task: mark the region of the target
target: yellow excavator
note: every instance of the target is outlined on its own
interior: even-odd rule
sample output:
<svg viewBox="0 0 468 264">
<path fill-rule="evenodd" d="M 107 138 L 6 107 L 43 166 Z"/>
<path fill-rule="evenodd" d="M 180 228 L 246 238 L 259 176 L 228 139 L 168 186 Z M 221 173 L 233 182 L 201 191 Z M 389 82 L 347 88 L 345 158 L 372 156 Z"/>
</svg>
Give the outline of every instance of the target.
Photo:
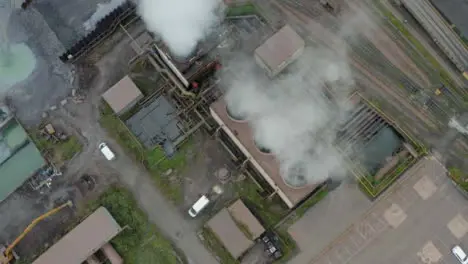
<svg viewBox="0 0 468 264">
<path fill-rule="evenodd" d="M 72 201 L 67 201 L 66 203 L 59 206 L 49 211 L 33 220 L 26 228 L 12 243 L 7 246 L 3 252 L 1 252 L 0 257 L 0 264 L 10 264 L 15 258 L 13 250 L 16 245 L 41 221 L 50 216 L 53 215 L 61 210 L 66 207 L 72 207 L 73 205 Z"/>
</svg>

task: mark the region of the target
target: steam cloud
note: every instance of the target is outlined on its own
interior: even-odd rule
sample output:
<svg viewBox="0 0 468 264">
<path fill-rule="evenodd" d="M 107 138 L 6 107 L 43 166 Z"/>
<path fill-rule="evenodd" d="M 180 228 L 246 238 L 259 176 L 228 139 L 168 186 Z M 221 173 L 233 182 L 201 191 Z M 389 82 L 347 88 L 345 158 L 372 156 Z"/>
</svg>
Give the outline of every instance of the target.
<svg viewBox="0 0 468 264">
<path fill-rule="evenodd" d="M 230 61 L 227 66 L 227 70 L 222 79 L 227 88 L 226 99 L 230 111 L 247 118 L 254 131 L 255 140 L 258 144 L 271 150 L 276 156 L 280 163 L 282 175 L 289 175 L 289 183 L 299 185 L 305 181 L 309 183 L 318 183 L 330 177 L 344 175 L 341 156 L 333 145 L 336 128 L 342 119 L 343 114 L 348 107 L 345 99 L 350 87 L 353 83 L 349 68 L 345 57 L 332 53 L 328 50 L 307 48 L 299 60 L 288 68 L 289 72 L 274 80 L 269 80 L 250 58 L 245 57 Z M 336 91 L 338 104 L 332 106 L 323 93 L 325 82 Z M 306 178 L 298 180 L 293 174 L 298 172 Z"/>
<path fill-rule="evenodd" d="M 344 14 L 336 21 L 341 27 L 335 32 L 337 36 L 334 40 L 328 43 L 327 48 L 320 46 L 306 47 L 303 55 L 286 69 L 287 73 L 281 73 L 279 77 L 272 80 L 266 77 L 263 71 L 253 62 L 251 53 L 244 56 L 230 56 L 236 59 L 227 59 L 222 77 L 222 85 L 227 89 L 225 99 L 230 111 L 246 118 L 253 129 L 256 143 L 261 147 L 268 148 L 276 157 L 280 163 L 281 173 L 287 182 L 301 186 L 306 183 L 311 184 L 318 183 L 329 178 L 343 178 L 346 174 L 345 166 L 341 153 L 335 148 L 334 143 L 338 128 L 342 123 L 351 107 L 347 99 L 354 86 L 354 81 L 348 62 L 347 46 L 342 38 L 352 38 L 358 34 L 371 31 L 374 26 L 368 16 L 359 10 Z M 324 93 L 326 85 L 333 93 L 334 104 Z M 304 178 L 298 177 L 301 173 Z"/>
<path fill-rule="evenodd" d="M 220 22 L 223 5 L 222 0 L 141 0 L 138 10 L 141 16 L 144 20 L 149 30 L 160 35 L 171 50 L 174 55 L 181 57 L 186 57 L 194 50 L 198 42 L 209 34 L 213 26 Z"/>
</svg>

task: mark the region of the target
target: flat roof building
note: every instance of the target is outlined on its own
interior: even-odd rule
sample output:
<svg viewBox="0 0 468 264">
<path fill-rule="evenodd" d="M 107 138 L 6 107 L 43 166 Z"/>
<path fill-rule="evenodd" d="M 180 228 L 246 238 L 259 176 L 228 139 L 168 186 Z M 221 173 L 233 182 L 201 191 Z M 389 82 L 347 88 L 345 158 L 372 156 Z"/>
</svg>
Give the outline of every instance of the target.
<svg viewBox="0 0 468 264">
<path fill-rule="evenodd" d="M 310 184 L 296 188 L 292 187 L 285 182 L 280 172 L 280 164 L 274 155 L 263 151 L 256 145 L 253 132 L 247 121 L 241 120 L 235 120 L 228 114 L 226 102 L 223 98 L 210 105 L 210 112 L 214 119 L 220 126 L 225 133 L 236 145 L 262 177 L 264 178 L 286 204 L 290 209 L 309 195 L 317 186 Z"/>
<path fill-rule="evenodd" d="M 128 110 L 138 102 L 144 96 L 139 89 L 129 76 L 127 75 L 118 82 L 113 86 L 106 91 L 102 96 L 116 114 L 120 114 Z"/>
<path fill-rule="evenodd" d="M 265 229 L 240 199 L 228 208 L 223 209 L 207 222 L 207 225 L 221 242 L 233 257 L 237 259 L 243 255 L 249 248 L 253 246 L 257 238 L 264 233 Z"/>
<path fill-rule="evenodd" d="M 62 238 L 34 261 L 33 264 L 50 264 L 54 263 L 81 264 L 102 247 L 107 245 L 108 242 L 121 232 L 122 229 L 106 208 L 100 207 L 77 226 Z"/>
<path fill-rule="evenodd" d="M 258 64 L 265 69 L 270 77 L 274 77 L 302 54 L 305 46 L 304 40 L 288 25 L 287 25 L 282 28 L 255 50 L 254 57 Z"/>
</svg>

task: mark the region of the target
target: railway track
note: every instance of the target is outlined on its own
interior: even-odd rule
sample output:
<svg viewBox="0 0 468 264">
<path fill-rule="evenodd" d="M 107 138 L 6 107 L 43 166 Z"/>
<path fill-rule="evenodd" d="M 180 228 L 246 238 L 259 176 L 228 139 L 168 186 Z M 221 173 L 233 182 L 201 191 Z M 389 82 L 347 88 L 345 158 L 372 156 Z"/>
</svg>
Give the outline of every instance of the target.
<svg viewBox="0 0 468 264">
<path fill-rule="evenodd" d="M 468 66 L 468 52 L 453 31 L 448 26 L 443 19 L 426 0 L 401 0 L 402 4 L 406 7 L 433 38 L 434 40 L 461 72 L 467 70 Z"/>
</svg>

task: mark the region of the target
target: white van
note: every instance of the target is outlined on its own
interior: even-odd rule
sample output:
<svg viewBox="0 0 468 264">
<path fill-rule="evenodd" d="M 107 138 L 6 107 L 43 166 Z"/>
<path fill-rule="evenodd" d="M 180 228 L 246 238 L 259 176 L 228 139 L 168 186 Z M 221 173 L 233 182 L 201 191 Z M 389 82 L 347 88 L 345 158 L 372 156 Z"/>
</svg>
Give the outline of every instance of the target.
<svg viewBox="0 0 468 264">
<path fill-rule="evenodd" d="M 204 195 L 198 199 L 192 206 L 189 210 L 188 212 L 191 217 L 196 217 L 210 202 L 210 201 L 206 195 Z"/>
<path fill-rule="evenodd" d="M 464 250 L 459 246 L 457 245 L 453 247 L 451 251 L 459 261 L 462 264 L 468 264 L 468 257 Z"/>
<path fill-rule="evenodd" d="M 110 161 L 115 159 L 116 157 L 112 150 L 108 147 L 106 143 L 102 142 L 104 143 L 100 143 L 98 147 L 101 152 L 105 157 L 106 159 Z"/>
</svg>

